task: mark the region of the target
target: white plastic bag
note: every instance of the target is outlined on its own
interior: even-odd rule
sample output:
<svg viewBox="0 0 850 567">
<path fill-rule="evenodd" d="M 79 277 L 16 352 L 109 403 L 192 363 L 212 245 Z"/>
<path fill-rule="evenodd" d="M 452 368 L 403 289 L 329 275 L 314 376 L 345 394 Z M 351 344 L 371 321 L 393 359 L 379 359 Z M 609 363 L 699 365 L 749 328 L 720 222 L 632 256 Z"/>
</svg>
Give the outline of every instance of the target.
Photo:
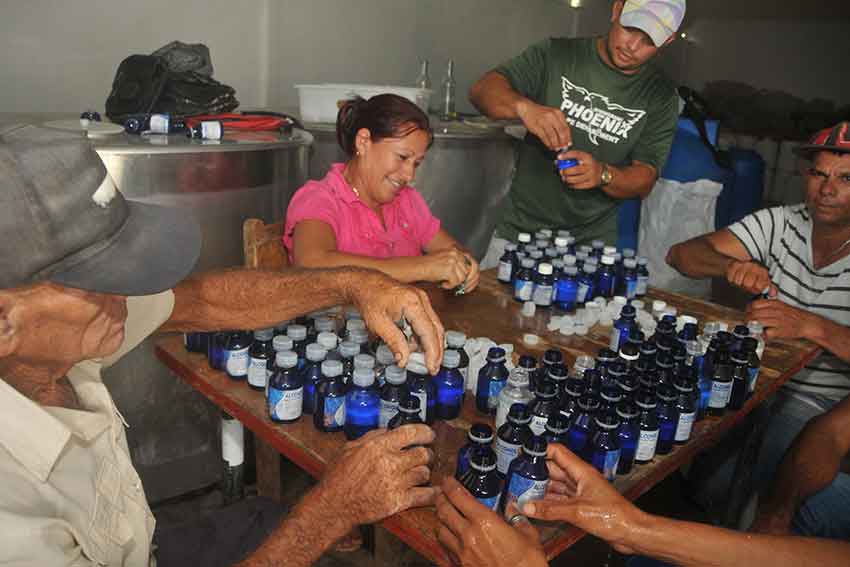
<svg viewBox="0 0 850 567">
<path fill-rule="evenodd" d="M 658 180 L 649 196 L 642 204 L 639 232 L 639 242 L 640 254 L 648 259 L 651 286 L 696 297 L 709 298 L 711 293 L 711 279 L 694 279 L 683 276 L 668 265 L 665 260 L 669 248 L 673 245 L 714 230 L 716 202 L 722 188 L 722 184 L 709 180 L 701 180 L 685 183 L 662 178 Z"/>
</svg>

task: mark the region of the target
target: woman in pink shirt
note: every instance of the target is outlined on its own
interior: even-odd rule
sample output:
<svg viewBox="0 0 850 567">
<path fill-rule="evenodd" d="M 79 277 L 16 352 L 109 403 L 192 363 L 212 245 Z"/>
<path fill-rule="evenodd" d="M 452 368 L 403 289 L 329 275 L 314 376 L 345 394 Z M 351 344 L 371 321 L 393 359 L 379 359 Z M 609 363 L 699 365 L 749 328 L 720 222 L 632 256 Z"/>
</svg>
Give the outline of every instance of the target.
<svg viewBox="0 0 850 567">
<path fill-rule="evenodd" d="M 336 130 L 338 143 L 349 157 L 347 162 L 334 164 L 322 181 L 310 181 L 296 192 L 288 207 L 283 241 L 294 265 L 307 267 L 360 266 L 380 270 L 403 282 L 427 281 L 438 282 L 443 288 L 469 292 L 479 284 L 478 262 L 442 228 L 419 193 L 410 185 L 433 139 L 428 118 L 413 102 L 397 95 L 383 94 L 366 100 L 359 98 L 346 102 L 339 111 Z"/>
</svg>

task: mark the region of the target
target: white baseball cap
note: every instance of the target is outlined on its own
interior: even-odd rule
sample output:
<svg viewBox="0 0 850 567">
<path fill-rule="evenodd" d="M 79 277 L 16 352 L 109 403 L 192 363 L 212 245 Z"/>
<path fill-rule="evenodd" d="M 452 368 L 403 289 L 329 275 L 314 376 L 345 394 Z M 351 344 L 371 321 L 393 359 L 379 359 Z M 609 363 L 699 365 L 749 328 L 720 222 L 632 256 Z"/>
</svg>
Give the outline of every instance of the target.
<svg viewBox="0 0 850 567">
<path fill-rule="evenodd" d="M 620 18 L 620 24 L 625 27 L 637 28 L 648 34 L 656 47 L 660 47 L 665 41 L 677 31 L 683 20 L 686 10 L 686 0 L 626 0 Z"/>
</svg>

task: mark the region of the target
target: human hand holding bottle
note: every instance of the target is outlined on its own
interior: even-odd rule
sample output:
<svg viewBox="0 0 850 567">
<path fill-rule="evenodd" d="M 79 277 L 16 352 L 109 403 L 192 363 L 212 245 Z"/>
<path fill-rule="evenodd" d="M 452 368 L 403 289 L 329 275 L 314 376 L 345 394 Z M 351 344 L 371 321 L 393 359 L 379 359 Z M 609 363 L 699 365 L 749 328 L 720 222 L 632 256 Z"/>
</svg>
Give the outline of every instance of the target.
<svg viewBox="0 0 850 567">
<path fill-rule="evenodd" d="M 572 136 L 570 127 L 562 111 L 557 108 L 541 105 L 527 99 L 522 99 L 517 106 L 517 114 L 529 131 L 536 136 L 552 151 L 568 148 L 572 145 Z"/>
</svg>

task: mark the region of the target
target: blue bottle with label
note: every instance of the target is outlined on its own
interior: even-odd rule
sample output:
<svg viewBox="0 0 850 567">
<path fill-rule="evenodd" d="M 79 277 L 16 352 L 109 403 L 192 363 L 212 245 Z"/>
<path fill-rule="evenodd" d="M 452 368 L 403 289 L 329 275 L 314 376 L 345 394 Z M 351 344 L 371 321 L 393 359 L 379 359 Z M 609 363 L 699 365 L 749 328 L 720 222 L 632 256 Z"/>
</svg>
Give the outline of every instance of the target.
<svg viewBox="0 0 850 567">
<path fill-rule="evenodd" d="M 407 368 L 407 384 L 410 395 L 419 399 L 420 403 L 420 417 L 425 424 L 432 425 L 436 417 L 436 385 L 428 373 L 423 353 L 415 352 L 409 356 Z"/>
<path fill-rule="evenodd" d="M 554 287 L 553 268 L 552 264 L 545 262 L 541 262 L 537 267 L 537 271 L 534 278 L 534 287 L 532 293 L 532 300 L 538 308 L 545 309 L 551 307 Z"/>
<path fill-rule="evenodd" d="M 468 432 L 468 442 L 458 452 L 455 476 L 460 481 L 469 468 L 470 458 L 473 453 L 481 451 L 492 454 L 494 468 L 495 470 L 496 456 L 491 447 L 494 437 L 493 429 L 488 424 L 480 423 L 473 424 Z"/>
<path fill-rule="evenodd" d="M 532 435 L 529 425 L 531 418 L 526 405 L 517 403 L 512 405 L 508 413 L 507 421 L 498 429 L 495 450 L 497 457 L 497 471 L 503 478 L 507 473 L 510 465 L 519 454 L 524 443 Z"/>
<path fill-rule="evenodd" d="M 470 455 L 469 467 L 463 476 L 459 479 L 461 483 L 470 493 L 479 502 L 489 509 L 497 512 L 501 496 L 501 480 L 496 469 L 496 457 L 493 451 L 487 452 L 476 452 Z"/>
<path fill-rule="evenodd" d="M 499 395 L 502 389 L 506 385 L 509 372 L 505 364 L 506 357 L 505 350 L 499 347 L 494 347 L 489 349 L 487 356 L 487 362 L 479 371 L 476 396 L 476 409 L 481 413 L 487 415 L 495 415 L 498 405 Z"/>
<path fill-rule="evenodd" d="M 245 380 L 247 376 L 249 364 L 249 352 L 252 341 L 252 335 L 244 331 L 232 331 L 229 335 L 225 344 L 224 353 L 224 369 L 230 378 L 236 380 Z"/>
<path fill-rule="evenodd" d="M 724 414 L 731 398 L 733 382 L 732 373 L 733 367 L 728 352 L 722 344 L 715 353 L 713 365 L 713 374 L 711 380 L 711 389 L 706 413 L 711 416 L 719 417 Z"/>
<path fill-rule="evenodd" d="M 655 454 L 663 455 L 668 454 L 672 451 L 675 440 L 675 435 L 679 420 L 678 411 L 676 407 L 677 396 L 672 386 L 664 384 L 657 387 L 657 405 L 656 412 L 659 424 L 659 436 Z"/>
<path fill-rule="evenodd" d="M 273 328 L 254 331 L 254 340 L 249 350 L 249 362 L 247 374 L 248 385 L 257 390 L 266 391 L 267 381 L 274 368 L 275 354 L 272 344 L 274 333 Z"/>
<path fill-rule="evenodd" d="M 693 385 L 685 378 L 677 377 L 674 382 L 674 389 L 677 395 L 676 408 L 678 414 L 676 430 L 674 436 L 674 442 L 677 444 L 684 444 L 690 439 L 693 427 L 697 417 L 697 403 L 694 393 Z"/>
<path fill-rule="evenodd" d="M 574 453 L 588 461 L 588 450 L 590 437 L 593 426 L 593 420 L 595 415 L 599 408 L 599 402 L 595 397 L 585 394 L 579 399 L 577 411 L 573 415 L 568 433 L 568 448 Z"/>
<path fill-rule="evenodd" d="M 345 412 L 346 418 L 344 429 L 347 439 L 352 440 L 360 437 L 379 426 L 380 402 L 379 393 L 375 384 L 374 371 L 367 368 L 355 368 L 345 399 Z"/>
<path fill-rule="evenodd" d="M 543 435 L 545 432 L 546 424 L 550 417 L 559 413 L 558 387 L 552 380 L 547 379 L 539 382 L 535 393 L 535 397 L 529 406 L 529 410 L 532 419 L 529 426 L 534 435 Z"/>
<path fill-rule="evenodd" d="M 632 469 L 635 459 L 638 444 L 640 437 L 640 432 L 638 419 L 640 415 L 639 408 L 634 402 L 629 401 L 625 401 L 616 408 L 616 414 L 620 418 L 621 424 L 618 432 L 618 436 L 620 448 L 620 457 L 617 469 L 617 474 L 628 474 Z"/>
<path fill-rule="evenodd" d="M 615 260 L 613 256 L 603 255 L 601 259 L 601 266 L 597 274 L 597 292 L 599 296 L 609 299 L 615 295 L 616 285 Z"/>
<path fill-rule="evenodd" d="M 297 370 L 297 354 L 293 351 L 281 351 L 276 354 L 275 369 L 268 381 L 268 407 L 271 420 L 280 423 L 291 423 L 301 418 L 303 407 L 303 384 L 300 374 Z"/>
<path fill-rule="evenodd" d="M 640 412 L 638 419 L 639 431 L 639 436 L 635 456 L 635 462 L 639 464 L 651 462 L 655 455 L 660 432 L 659 422 L 657 415 L 657 402 L 654 394 L 648 393 L 640 393 L 636 400 L 636 404 Z"/>
<path fill-rule="evenodd" d="M 582 269 L 582 272 L 578 279 L 577 295 L 576 302 L 577 305 L 582 305 L 596 297 L 596 273 L 597 269 L 595 265 L 585 264 Z"/>
<path fill-rule="evenodd" d="M 304 389 L 303 404 L 303 412 L 307 414 L 313 414 L 316 402 L 316 386 L 323 377 L 322 372 L 322 362 L 325 360 L 327 353 L 321 346 L 315 343 L 312 343 L 305 348 L 305 353 L 307 361 L 301 372 L 302 381 Z"/>
<path fill-rule="evenodd" d="M 449 420 L 457 418 L 460 414 L 463 404 L 465 389 L 464 379 L 458 369 L 460 361 L 460 353 L 454 350 L 449 349 L 444 352 L 443 363 L 441 369 L 433 380 L 436 386 L 436 419 Z"/>
<path fill-rule="evenodd" d="M 625 345 L 628 341 L 629 334 L 636 325 L 636 311 L 634 307 L 630 305 L 626 305 L 621 308 L 620 316 L 614 324 L 611 333 L 609 346 L 612 351 L 619 352 L 621 345 Z"/>
<path fill-rule="evenodd" d="M 544 498 L 549 481 L 549 474 L 546 462 L 548 443 L 544 437 L 535 435 L 528 438 L 523 445 L 521 453 L 510 465 L 505 480 L 505 486 L 501 506 L 503 512 L 507 511 L 510 504 L 515 504 L 520 511 L 527 502 Z"/>
<path fill-rule="evenodd" d="M 398 406 L 401 399 L 410 395 L 406 383 L 407 374 L 405 370 L 393 364 L 387 367 L 384 372 L 385 382 L 380 391 L 379 427 L 386 428 L 389 422 L 398 412 Z"/>
<path fill-rule="evenodd" d="M 578 270 L 575 265 L 564 267 L 556 284 L 555 297 L 555 304 L 557 308 L 567 312 L 573 312 L 576 308 L 578 285 L 577 278 Z"/>
<path fill-rule="evenodd" d="M 502 283 L 510 285 L 513 280 L 513 275 L 518 265 L 519 260 L 516 253 L 517 247 L 515 243 L 507 243 L 504 248 L 504 252 L 499 261 L 497 280 Z"/>
<path fill-rule="evenodd" d="M 342 379 L 342 364 L 336 360 L 326 360 L 321 364 L 322 379 L 316 386 L 316 399 L 313 419 L 316 429 L 326 432 L 335 432 L 343 430 L 346 422 L 346 387 Z"/>
<path fill-rule="evenodd" d="M 534 285 L 534 274 L 535 260 L 531 258 L 525 258 L 521 260 L 519 268 L 514 279 L 514 293 L 513 295 L 515 300 L 523 303 L 532 300 Z"/>
<path fill-rule="evenodd" d="M 590 451 L 590 462 L 607 480 L 611 481 L 615 480 L 620 457 L 619 433 L 620 419 L 613 413 L 599 413 L 595 419 L 596 427 L 592 437 Z"/>
<path fill-rule="evenodd" d="M 556 413 L 548 419 L 545 427 L 544 436 L 549 444 L 560 444 L 566 447 L 568 444 L 569 419 L 562 413 Z"/>
<path fill-rule="evenodd" d="M 404 425 L 415 424 L 422 424 L 423 422 L 420 416 L 421 412 L 420 399 L 412 396 L 408 396 L 399 402 L 397 414 L 388 422 L 387 429 L 392 430 Z"/>
</svg>

